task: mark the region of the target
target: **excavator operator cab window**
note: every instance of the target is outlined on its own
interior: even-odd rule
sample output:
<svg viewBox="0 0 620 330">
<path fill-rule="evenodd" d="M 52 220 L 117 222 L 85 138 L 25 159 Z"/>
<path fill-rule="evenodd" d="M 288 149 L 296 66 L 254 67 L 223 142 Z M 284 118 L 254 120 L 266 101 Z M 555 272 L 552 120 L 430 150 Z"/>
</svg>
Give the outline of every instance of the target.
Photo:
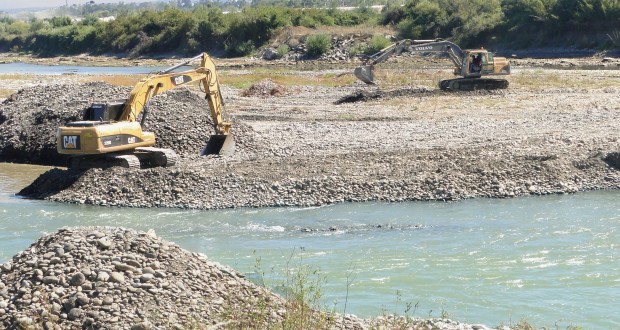
<svg viewBox="0 0 620 330">
<path fill-rule="evenodd" d="M 471 55 L 470 69 L 469 73 L 475 74 L 480 73 L 482 69 L 482 67 L 486 61 L 486 58 L 483 57 L 481 53 L 475 53 Z"/>
<path fill-rule="evenodd" d="M 102 103 L 94 103 L 88 108 L 83 112 L 83 120 L 88 121 L 117 121 L 122 112 L 125 102 L 120 102 Z"/>
</svg>

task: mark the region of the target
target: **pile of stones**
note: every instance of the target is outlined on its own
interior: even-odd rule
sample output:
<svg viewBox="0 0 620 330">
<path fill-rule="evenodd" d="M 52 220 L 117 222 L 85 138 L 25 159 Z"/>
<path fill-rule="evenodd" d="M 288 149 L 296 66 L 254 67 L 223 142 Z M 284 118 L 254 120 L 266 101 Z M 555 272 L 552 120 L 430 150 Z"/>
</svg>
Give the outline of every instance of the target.
<svg viewBox="0 0 620 330">
<path fill-rule="evenodd" d="M 270 310 L 261 316 L 267 324 L 281 322 L 284 311 L 283 299 L 246 280 L 234 270 L 210 261 L 202 254 L 187 252 L 173 243 L 160 239 L 151 231 L 146 233 L 122 228 L 96 227 L 64 228 L 53 234 L 44 236 L 0 267 L 0 328 L 91 329 L 111 328 L 118 329 L 148 329 L 152 328 L 185 329 L 193 325 L 200 328 L 214 325 L 231 319 L 231 315 L 252 310 L 258 303 Z"/>
<path fill-rule="evenodd" d="M 288 92 L 285 86 L 279 84 L 268 78 L 260 81 L 254 84 L 247 89 L 242 91 L 240 95 L 245 97 L 252 96 L 260 97 L 283 96 Z"/>
</svg>

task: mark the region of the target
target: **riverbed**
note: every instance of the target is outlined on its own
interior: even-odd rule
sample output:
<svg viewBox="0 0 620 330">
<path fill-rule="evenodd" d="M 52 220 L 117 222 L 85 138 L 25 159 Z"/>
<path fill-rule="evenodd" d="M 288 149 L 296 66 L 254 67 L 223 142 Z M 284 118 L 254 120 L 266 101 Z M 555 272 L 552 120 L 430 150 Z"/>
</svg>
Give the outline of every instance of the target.
<svg viewBox="0 0 620 330">
<path fill-rule="evenodd" d="M 419 317 L 446 316 L 465 322 L 491 325 L 506 324 L 524 319 L 537 326 L 565 328 L 571 325 L 591 329 L 611 329 L 620 327 L 620 313 L 617 309 L 620 293 L 620 206 L 617 202 L 620 195 L 618 190 L 507 199 L 475 199 L 456 202 L 348 203 L 321 207 L 247 208 L 213 211 L 119 208 L 56 203 L 23 199 L 13 194 L 47 168 L 42 167 L 1 163 L 0 171 L 0 262 L 5 262 L 45 233 L 50 233 L 64 226 L 120 226 L 145 231 L 153 228 L 159 236 L 189 250 L 204 253 L 212 260 L 229 265 L 258 282 L 263 282 L 277 291 L 283 289 L 287 271 L 316 272 L 320 278 L 324 304 L 339 311 L 369 317 L 389 313 L 407 314 Z"/>
</svg>

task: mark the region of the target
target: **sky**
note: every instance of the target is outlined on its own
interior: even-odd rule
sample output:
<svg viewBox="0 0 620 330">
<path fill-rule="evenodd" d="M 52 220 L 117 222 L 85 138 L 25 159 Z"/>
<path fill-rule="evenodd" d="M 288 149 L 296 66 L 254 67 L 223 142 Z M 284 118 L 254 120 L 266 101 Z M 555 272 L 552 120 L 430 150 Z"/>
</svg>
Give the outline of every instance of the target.
<svg viewBox="0 0 620 330">
<path fill-rule="evenodd" d="M 70 6 L 74 4 L 85 4 L 91 0 L 23 0 L 0 0 L 0 11 L 6 10 L 10 10 L 22 8 L 45 7 L 56 7 L 61 6 L 67 4 Z M 112 3 L 116 2 L 133 3 L 138 3 L 156 1 L 158 0 L 95 0 L 95 3 Z"/>
</svg>

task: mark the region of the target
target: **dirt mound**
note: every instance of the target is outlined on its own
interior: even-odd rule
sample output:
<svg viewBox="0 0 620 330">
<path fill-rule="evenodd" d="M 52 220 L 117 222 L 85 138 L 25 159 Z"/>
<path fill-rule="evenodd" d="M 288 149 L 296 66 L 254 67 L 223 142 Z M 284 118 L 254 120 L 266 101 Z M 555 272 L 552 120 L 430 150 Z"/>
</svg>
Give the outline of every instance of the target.
<svg viewBox="0 0 620 330">
<path fill-rule="evenodd" d="M 121 98 L 129 93 L 128 88 L 116 87 L 101 83 L 90 83 L 86 84 L 74 84 L 39 86 L 22 89 L 5 100 L 0 106 L 0 161 L 55 165 L 63 165 L 64 161 L 58 157 L 55 144 L 56 129 L 66 122 L 80 119 L 83 110 L 96 100 L 112 100 Z"/>
<path fill-rule="evenodd" d="M 434 93 L 440 93 L 440 91 L 434 90 L 429 89 L 425 87 L 408 87 L 399 89 L 387 91 L 378 90 L 370 91 L 359 90 L 349 95 L 344 96 L 333 103 L 337 105 L 346 103 L 365 102 L 380 99 L 400 97 L 407 96 L 411 96 L 423 94 Z"/>
<path fill-rule="evenodd" d="M 279 84 L 270 79 L 264 79 L 254 84 L 249 88 L 241 92 L 241 95 L 245 97 L 252 96 L 264 97 L 275 96 L 281 96 L 286 95 L 288 91 L 287 91 L 286 87 Z"/>
<path fill-rule="evenodd" d="M 82 84 L 68 84 L 30 87 L 21 90 L 11 96 L 0 105 L 0 161 L 31 163 L 47 165 L 66 165 L 66 159 L 57 154 L 55 142 L 56 129 L 67 122 L 81 119 L 83 111 L 93 103 L 125 99 L 129 94 L 131 88 L 114 86 L 101 82 Z M 157 140 L 156 146 L 175 150 L 179 155 L 197 155 L 214 132 L 213 124 L 208 104 L 203 95 L 199 95 L 189 90 L 178 89 L 156 96 L 152 101 L 145 129 L 155 133 Z M 238 150 L 242 150 L 245 145 L 252 143 L 251 128 L 236 123 L 233 128 Z"/>
</svg>

